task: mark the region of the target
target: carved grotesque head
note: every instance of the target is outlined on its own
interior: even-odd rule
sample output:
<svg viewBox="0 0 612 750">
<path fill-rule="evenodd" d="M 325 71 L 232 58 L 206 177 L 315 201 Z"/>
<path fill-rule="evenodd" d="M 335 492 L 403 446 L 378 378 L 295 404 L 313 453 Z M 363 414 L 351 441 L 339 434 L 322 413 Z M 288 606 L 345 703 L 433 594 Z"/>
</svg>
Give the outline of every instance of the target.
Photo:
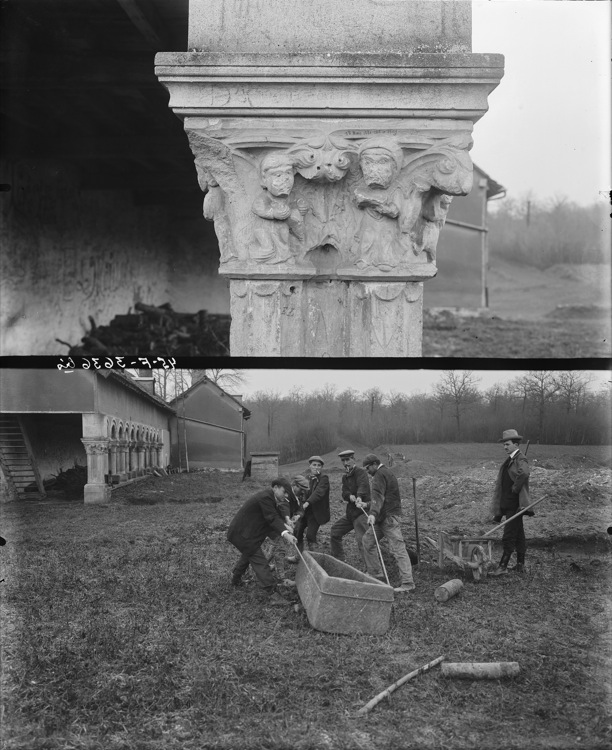
<svg viewBox="0 0 612 750">
<path fill-rule="evenodd" d="M 292 158 L 284 154 L 268 154 L 262 161 L 260 165 L 260 177 L 261 185 L 272 195 L 276 197 L 287 197 L 293 188 L 295 168 Z"/>
<path fill-rule="evenodd" d="M 387 189 L 401 169 L 403 160 L 403 153 L 401 148 L 393 139 L 386 137 L 370 138 L 363 142 L 359 150 L 359 160 L 365 182 L 369 187 L 377 189 Z"/>
</svg>

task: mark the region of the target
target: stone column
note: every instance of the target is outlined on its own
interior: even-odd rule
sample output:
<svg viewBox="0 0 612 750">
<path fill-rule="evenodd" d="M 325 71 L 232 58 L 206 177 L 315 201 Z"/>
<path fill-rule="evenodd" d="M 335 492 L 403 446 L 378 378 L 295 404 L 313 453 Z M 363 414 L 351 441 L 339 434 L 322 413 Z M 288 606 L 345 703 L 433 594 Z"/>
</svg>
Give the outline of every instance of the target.
<svg viewBox="0 0 612 750">
<path fill-rule="evenodd" d="M 129 443 L 128 449 L 129 463 L 129 472 L 130 478 L 136 477 L 137 464 L 136 451 L 135 453 L 136 442 L 132 440 Z"/>
<path fill-rule="evenodd" d="M 87 457 L 87 483 L 84 489 L 84 503 L 106 503 L 110 498 L 110 487 L 106 482 L 106 476 L 108 473 L 108 461 L 109 441 L 105 438 L 80 438 L 85 448 Z"/>
<path fill-rule="evenodd" d="M 139 475 L 142 475 L 144 473 L 145 463 L 145 444 L 141 441 L 137 441 L 136 445 L 137 459 L 137 470 Z"/>
<path fill-rule="evenodd" d="M 118 472 L 121 478 L 125 479 L 128 469 L 127 464 L 127 460 L 128 442 L 126 439 L 118 441 Z"/>
<path fill-rule="evenodd" d="M 155 444 L 156 458 L 156 466 L 159 468 L 164 468 L 162 463 L 163 459 L 162 457 L 163 445 L 162 441 Z"/>
<path fill-rule="evenodd" d="M 471 135 L 474 123 L 487 111 L 487 97 L 503 75 L 503 56 L 471 53 L 471 4 L 462 0 L 307 0 L 273 0 L 245 5 L 241 0 L 190 0 L 189 53 L 158 53 L 156 60 L 158 78 L 170 91 L 170 106 L 184 122 L 204 197 L 204 216 L 214 222 L 220 246 L 220 274 L 229 279 L 232 321 L 230 348 L 232 356 L 421 356 L 423 283 L 436 275 L 436 246 L 452 197 L 467 194 L 472 188 Z"/>
<path fill-rule="evenodd" d="M 109 475 L 114 476 L 117 472 L 117 442 L 114 440 L 109 440 Z"/>
</svg>

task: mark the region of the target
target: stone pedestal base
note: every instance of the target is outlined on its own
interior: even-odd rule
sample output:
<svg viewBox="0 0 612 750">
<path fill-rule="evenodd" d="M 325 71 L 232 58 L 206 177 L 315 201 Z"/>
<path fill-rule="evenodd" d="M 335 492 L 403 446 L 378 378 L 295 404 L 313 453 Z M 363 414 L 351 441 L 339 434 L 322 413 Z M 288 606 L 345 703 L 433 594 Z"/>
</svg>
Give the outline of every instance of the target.
<svg viewBox="0 0 612 750">
<path fill-rule="evenodd" d="M 254 356 L 361 357 L 365 356 L 406 357 L 421 356 L 423 283 L 394 281 L 385 283 L 342 280 L 310 280 L 264 281 L 249 279 L 232 279 L 230 285 L 232 318 L 241 322 L 231 329 L 230 347 L 233 355 Z"/>
<path fill-rule="evenodd" d="M 104 504 L 110 502 L 111 492 L 111 487 L 105 484 L 87 484 L 84 488 L 84 504 Z"/>
<path fill-rule="evenodd" d="M 257 452 L 251 454 L 251 476 L 259 478 L 273 479 L 279 476 L 279 452 Z"/>
</svg>

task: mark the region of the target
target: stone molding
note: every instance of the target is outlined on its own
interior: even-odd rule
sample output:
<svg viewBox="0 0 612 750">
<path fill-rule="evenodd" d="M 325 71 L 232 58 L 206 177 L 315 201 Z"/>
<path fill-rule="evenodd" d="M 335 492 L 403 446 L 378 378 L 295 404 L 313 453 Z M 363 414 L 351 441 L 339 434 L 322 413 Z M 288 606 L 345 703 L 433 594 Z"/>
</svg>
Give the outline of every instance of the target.
<svg viewBox="0 0 612 750">
<path fill-rule="evenodd" d="M 498 84 L 503 74 L 503 55 L 494 54 L 459 53 L 371 54 L 288 55 L 178 53 L 163 52 L 156 54 L 156 75 L 170 93 L 170 106 L 180 118 L 197 116 L 354 117 L 406 117 L 467 119 L 474 123 L 487 112 L 487 96 Z"/>
</svg>

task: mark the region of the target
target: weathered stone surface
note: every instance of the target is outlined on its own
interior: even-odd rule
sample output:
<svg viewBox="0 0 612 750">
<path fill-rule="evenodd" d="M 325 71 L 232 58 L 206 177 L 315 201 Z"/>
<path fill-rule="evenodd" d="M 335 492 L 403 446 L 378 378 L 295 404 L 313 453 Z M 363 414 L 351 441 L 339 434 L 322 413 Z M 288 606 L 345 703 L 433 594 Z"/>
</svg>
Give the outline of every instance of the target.
<svg viewBox="0 0 612 750">
<path fill-rule="evenodd" d="M 326 632 L 347 634 L 354 633 L 363 633 L 375 635 L 382 635 L 388 630 L 394 594 L 391 587 L 326 554 L 303 552 L 296 573 L 296 586 L 309 621 L 313 628 Z"/>
<path fill-rule="evenodd" d="M 417 51 L 446 52 L 471 50 L 471 3 L 462 1 L 434 2 L 427 0 L 310 0 L 307 4 L 289 0 L 190 0 L 189 33 L 189 48 L 214 52 L 289 53 L 317 52 L 324 54 L 339 52 L 394 52 Z"/>
<path fill-rule="evenodd" d="M 230 351 L 241 351 L 243 356 L 304 356 L 321 357 L 344 356 L 420 356 L 422 328 L 422 283 L 396 281 L 384 283 L 365 281 L 354 282 L 333 280 L 271 280 L 235 279 L 230 282 L 232 317 L 242 323 L 231 328 Z"/>
<path fill-rule="evenodd" d="M 266 478 L 272 479 L 278 477 L 279 469 L 279 452 L 251 452 L 251 475 L 255 477 Z"/>
<path fill-rule="evenodd" d="M 434 117 L 477 121 L 487 110 L 487 96 L 496 87 L 503 73 L 503 56 L 495 54 L 418 53 L 374 54 L 280 55 L 212 54 L 208 52 L 166 53 L 156 55 L 156 74 L 170 92 L 170 107 L 182 118 L 193 116 L 290 117 L 367 117 L 382 118 L 404 116 L 424 118 Z"/>
<path fill-rule="evenodd" d="M 312 356 L 421 356 L 422 282 L 436 275 L 436 244 L 453 196 L 467 194 L 472 187 L 471 134 L 473 125 L 487 110 L 487 97 L 503 75 L 503 57 L 470 53 L 471 4 L 459 2 L 380 0 L 293 2 L 276 0 L 269 3 L 218 1 L 191 4 L 190 43 L 191 53 L 159 53 L 156 74 L 170 92 L 170 105 L 184 121 L 204 196 L 203 215 L 214 223 L 220 246 L 220 274 L 231 279 L 231 355 Z"/>
</svg>

